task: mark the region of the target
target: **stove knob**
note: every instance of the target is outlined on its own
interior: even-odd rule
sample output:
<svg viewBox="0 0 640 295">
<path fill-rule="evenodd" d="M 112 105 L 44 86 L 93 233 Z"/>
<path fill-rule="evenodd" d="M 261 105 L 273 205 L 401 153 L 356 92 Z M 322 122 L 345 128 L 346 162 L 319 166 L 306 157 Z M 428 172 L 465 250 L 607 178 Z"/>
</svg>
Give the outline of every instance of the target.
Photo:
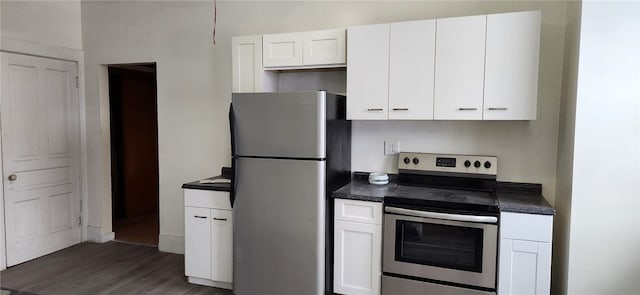
<svg viewBox="0 0 640 295">
<path fill-rule="evenodd" d="M 419 163 L 419 159 L 416 157 L 414 157 L 413 160 L 413 164 L 418 165 Z"/>
<path fill-rule="evenodd" d="M 474 163 L 474 167 L 479 168 L 481 167 L 481 162 L 476 160 Z"/>
<path fill-rule="evenodd" d="M 471 162 L 468 160 L 467 159 L 464 163 L 464 166 L 468 168 L 469 167 L 471 166 Z"/>
<path fill-rule="evenodd" d="M 403 162 L 406 164 L 410 164 L 411 161 L 409 157 L 404 157 Z"/>
<path fill-rule="evenodd" d="M 488 169 L 491 167 L 491 163 L 489 161 L 485 161 L 484 166 L 487 170 Z"/>
</svg>

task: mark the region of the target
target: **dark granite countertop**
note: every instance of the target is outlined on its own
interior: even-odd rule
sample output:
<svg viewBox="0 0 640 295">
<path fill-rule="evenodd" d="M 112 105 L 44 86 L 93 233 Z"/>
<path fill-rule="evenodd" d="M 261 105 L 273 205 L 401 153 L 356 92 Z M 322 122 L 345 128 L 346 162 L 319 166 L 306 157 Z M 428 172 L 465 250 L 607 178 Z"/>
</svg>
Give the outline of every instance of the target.
<svg viewBox="0 0 640 295">
<path fill-rule="evenodd" d="M 550 215 L 555 215 L 555 210 L 546 200 L 541 194 L 522 193 L 512 192 L 497 192 L 500 211 L 505 212 Z"/>
<path fill-rule="evenodd" d="M 499 209 L 503 212 L 508 212 L 532 214 L 551 215 L 555 215 L 555 210 L 545 199 L 541 193 L 541 184 L 536 184 L 501 182 L 496 183 L 496 192 Z M 373 185 L 364 180 L 354 179 L 349 183 L 332 193 L 332 197 L 336 198 L 379 202 L 383 202 L 385 196 L 390 196 L 397 195 L 396 190 L 399 186 L 393 182 L 386 185 Z M 415 187 L 415 190 L 420 190 L 420 187 Z"/>
<path fill-rule="evenodd" d="M 504 182 L 496 182 L 496 192 L 500 210 L 501 212 L 508 212 L 534 214 L 549 215 L 555 215 L 555 210 L 545 199 L 542 194 L 542 185 L 540 184 Z"/>
<path fill-rule="evenodd" d="M 379 202 L 383 202 L 385 196 L 394 191 L 397 186 L 395 183 L 391 183 L 384 185 L 374 185 L 367 182 L 369 181 L 356 180 L 352 180 L 352 181 L 339 189 L 333 192 L 332 195 L 335 198 L 358 200 L 367 201 Z"/>
<path fill-rule="evenodd" d="M 193 189 L 206 190 L 221 191 L 225 191 L 230 192 L 230 186 L 229 179 L 220 175 L 212 177 L 183 184 L 182 187 L 184 189 Z"/>
</svg>

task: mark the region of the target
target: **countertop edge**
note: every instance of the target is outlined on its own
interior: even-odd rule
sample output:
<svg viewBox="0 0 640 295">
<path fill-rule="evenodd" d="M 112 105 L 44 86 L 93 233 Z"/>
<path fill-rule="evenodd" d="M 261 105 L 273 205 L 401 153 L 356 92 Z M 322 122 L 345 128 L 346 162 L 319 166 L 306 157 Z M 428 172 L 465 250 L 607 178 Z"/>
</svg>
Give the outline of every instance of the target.
<svg viewBox="0 0 640 295">
<path fill-rule="evenodd" d="M 517 189 L 520 183 L 501 183 L 503 186 L 507 184 L 509 189 L 504 190 L 497 193 L 498 204 L 498 208 L 500 212 L 516 213 L 554 216 L 557 212 L 546 200 L 542 194 L 536 192 L 542 187 L 538 184 L 528 184 L 522 183 L 524 186 L 522 190 Z M 371 185 L 364 181 L 353 179 L 353 180 L 330 194 L 333 199 L 342 199 L 379 202 L 384 203 L 384 198 L 397 188 L 397 184 L 393 182 L 386 186 L 387 189 L 381 197 L 379 191 L 377 196 L 372 193 L 367 194 L 368 190 L 378 189 L 385 187 Z M 505 193 L 511 194 L 506 198 Z M 355 189 L 358 193 L 354 193 Z"/>
</svg>

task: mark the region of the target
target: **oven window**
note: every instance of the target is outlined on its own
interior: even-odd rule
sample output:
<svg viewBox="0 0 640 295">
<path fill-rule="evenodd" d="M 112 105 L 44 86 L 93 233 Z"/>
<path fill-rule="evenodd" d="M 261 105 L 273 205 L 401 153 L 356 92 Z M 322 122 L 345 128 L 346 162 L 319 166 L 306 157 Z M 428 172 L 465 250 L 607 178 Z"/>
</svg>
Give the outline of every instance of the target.
<svg viewBox="0 0 640 295">
<path fill-rule="evenodd" d="M 478 228 L 462 227 L 429 223 L 424 223 L 398 220 L 396 223 L 396 247 L 395 260 L 405 262 L 482 273 L 483 234 L 483 230 Z"/>
</svg>

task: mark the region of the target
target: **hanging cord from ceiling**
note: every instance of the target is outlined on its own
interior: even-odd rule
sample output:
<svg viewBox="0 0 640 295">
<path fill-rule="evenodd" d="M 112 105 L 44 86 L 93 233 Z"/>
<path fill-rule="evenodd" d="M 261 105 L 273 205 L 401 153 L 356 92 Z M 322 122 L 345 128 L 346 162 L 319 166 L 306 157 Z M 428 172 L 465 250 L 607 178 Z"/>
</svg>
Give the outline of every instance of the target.
<svg viewBox="0 0 640 295">
<path fill-rule="evenodd" d="M 213 31 L 212 35 L 213 39 L 213 45 L 217 44 L 216 43 L 216 38 L 215 40 L 216 35 L 216 31 L 217 13 L 217 0 L 214 0 L 214 6 L 213 23 Z"/>
</svg>

